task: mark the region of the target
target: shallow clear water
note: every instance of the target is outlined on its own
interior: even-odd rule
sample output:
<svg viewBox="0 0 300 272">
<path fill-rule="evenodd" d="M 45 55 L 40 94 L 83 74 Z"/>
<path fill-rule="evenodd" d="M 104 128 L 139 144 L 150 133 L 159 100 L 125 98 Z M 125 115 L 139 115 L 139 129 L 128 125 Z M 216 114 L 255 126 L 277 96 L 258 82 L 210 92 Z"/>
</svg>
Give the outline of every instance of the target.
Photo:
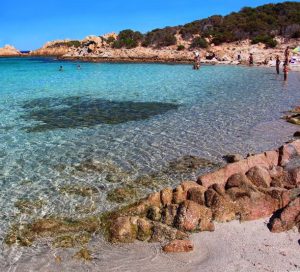
<svg viewBox="0 0 300 272">
<path fill-rule="evenodd" d="M 33 218 L 48 215 L 84 216 L 110 209 L 121 204 L 107 201 L 107 192 L 122 186 L 140 187 L 136 197 L 168 185 L 175 185 L 185 178 L 196 178 L 197 174 L 209 170 L 209 166 L 187 175 L 173 173 L 165 175 L 168 162 L 189 154 L 221 163 L 223 155 L 230 153 L 252 153 L 276 147 L 289 138 L 293 126 L 280 121 L 283 112 L 300 103 L 300 73 L 290 73 L 288 83 L 283 83 L 282 76 L 277 76 L 272 69 L 226 66 L 203 66 L 200 71 L 193 71 L 189 65 L 135 64 L 110 64 L 82 63 L 80 71 L 74 62 L 61 62 L 50 59 L 34 58 L 0 58 L 0 235 L 2 239 L 10 225 L 17 221 L 29 222 Z M 21 212 L 15 205 L 21 199 L 39 201 L 44 204 L 33 209 L 30 214 Z M 8 257 L 12 250 L 3 246 L 0 256 L 0 266 L 7 268 L 14 261 Z M 161 179 L 157 184 L 136 184 L 140 176 L 154 174 Z M 89 186 L 94 191 L 86 196 L 67 191 L 70 186 Z M 27 259 L 35 260 L 38 249 L 26 254 Z M 61 64 L 64 68 L 63 72 L 57 71 Z"/>
</svg>

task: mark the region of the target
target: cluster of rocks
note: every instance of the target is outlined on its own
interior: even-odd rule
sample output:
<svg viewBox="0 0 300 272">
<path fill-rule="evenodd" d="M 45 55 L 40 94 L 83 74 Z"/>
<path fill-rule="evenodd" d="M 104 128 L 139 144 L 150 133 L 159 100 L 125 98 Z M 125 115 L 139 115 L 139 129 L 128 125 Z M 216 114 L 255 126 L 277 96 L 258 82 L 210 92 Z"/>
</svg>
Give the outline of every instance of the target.
<svg viewBox="0 0 300 272">
<path fill-rule="evenodd" d="M 197 182 L 189 181 L 184 182 L 174 189 L 168 188 L 150 195 L 146 198 L 116 213 L 109 225 L 109 238 L 111 242 L 129 243 L 136 240 L 166 243 L 163 248 L 166 252 L 187 252 L 193 250 L 193 245 L 188 239 L 189 233 L 197 231 L 214 231 L 214 222 L 228 222 L 232 220 L 248 221 L 271 216 L 269 227 L 272 232 L 280 232 L 289 230 L 296 226 L 300 229 L 300 139 L 286 144 L 276 150 L 250 156 L 244 159 L 228 164 L 224 167 L 214 172 L 199 177 Z"/>
</svg>

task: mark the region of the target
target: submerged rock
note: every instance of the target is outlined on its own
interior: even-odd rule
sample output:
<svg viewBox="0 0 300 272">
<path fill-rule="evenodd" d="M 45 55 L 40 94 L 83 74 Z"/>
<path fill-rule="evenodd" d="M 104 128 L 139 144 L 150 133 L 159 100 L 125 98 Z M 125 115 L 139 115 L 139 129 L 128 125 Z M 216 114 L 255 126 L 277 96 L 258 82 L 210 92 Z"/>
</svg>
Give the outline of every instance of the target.
<svg viewBox="0 0 300 272">
<path fill-rule="evenodd" d="M 85 97 L 70 97 L 66 98 L 44 98 L 32 100 L 24 104 L 23 107 L 26 111 L 22 118 L 30 121 L 34 120 L 40 123 L 33 127 L 27 128 L 27 132 L 39 132 L 49 130 L 68 128 L 86 127 L 90 127 L 101 124 L 105 124 L 114 125 L 132 121 L 138 121 L 147 119 L 156 115 L 163 114 L 171 110 L 175 110 L 179 107 L 173 103 L 151 102 L 115 101 Z"/>
<path fill-rule="evenodd" d="M 52 245 L 57 248 L 72 248 L 77 246 L 81 246 L 89 243 L 89 242 L 91 238 L 91 234 L 86 232 L 82 232 L 74 235 L 67 235 L 56 237 L 53 242 Z"/>
<path fill-rule="evenodd" d="M 137 199 L 138 195 L 138 191 L 134 188 L 130 187 L 124 187 L 122 188 L 117 188 L 112 190 L 108 192 L 107 196 L 107 200 L 111 202 L 122 203 L 128 202 L 132 202 Z"/>
<path fill-rule="evenodd" d="M 86 248 L 82 248 L 81 250 L 76 253 L 73 257 L 79 260 L 90 261 L 92 260 L 91 253 L 91 251 Z"/>
<path fill-rule="evenodd" d="M 84 197 L 89 197 L 95 194 L 97 194 L 100 192 L 94 187 L 89 186 L 73 185 L 66 185 L 60 188 L 59 187 L 59 191 L 64 194 L 78 195 Z"/>
<path fill-rule="evenodd" d="M 31 223 L 14 225 L 10 231 L 7 235 L 5 239 L 5 243 L 9 245 L 16 244 L 23 246 L 30 246 L 33 242 L 39 238 L 44 237 L 50 237 L 54 239 L 57 238 L 57 245 L 67 245 L 74 242 L 69 240 L 74 239 L 76 243 L 83 242 L 83 241 L 87 242 L 89 235 L 98 232 L 103 227 L 103 223 L 101 217 L 94 216 L 92 217 L 84 218 L 79 220 L 69 219 L 51 218 L 47 218 L 39 219 Z M 65 239 L 61 238 L 61 241 L 58 237 L 64 237 Z M 68 235 L 72 239 L 66 238 Z"/>
<path fill-rule="evenodd" d="M 22 199 L 20 200 L 19 200 L 15 203 L 15 207 L 18 208 L 21 213 L 27 214 L 31 214 L 35 211 L 42 208 L 46 203 L 44 200 L 39 200 L 41 199 L 36 200 Z"/>
<path fill-rule="evenodd" d="M 170 162 L 169 165 L 169 170 L 166 171 L 172 171 L 180 173 L 183 173 L 198 170 L 196 169 L 207 167 L 212 167 L 218 165 L 208 160 L 194 156 L 188 155 L 190 156 L 185 156 L 181 158 Z"/>
</svg>

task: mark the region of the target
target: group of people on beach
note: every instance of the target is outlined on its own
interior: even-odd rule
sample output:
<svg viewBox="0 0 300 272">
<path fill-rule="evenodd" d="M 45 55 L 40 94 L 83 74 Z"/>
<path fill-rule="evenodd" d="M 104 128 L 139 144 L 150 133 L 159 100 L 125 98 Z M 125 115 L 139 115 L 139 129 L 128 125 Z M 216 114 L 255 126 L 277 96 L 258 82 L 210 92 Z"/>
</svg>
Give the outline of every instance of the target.
<svg viewBox="0 0 300 272">
<path fill-rule="evenodd" d="M 289 46 L 285 49 L 284 56 L 283 69 L 284 81 L 287 81 L 289 69 L 289 62 L 290 50 Z M 194 54 L 194 60 L 193 69 L 197 70 L 200 69 L 200 64 L 201 62 L 200 55 L 199 51 L 195 51 Z M 280 65 L 281 63 L 279 55 L 277 55 L 276 58 L 276 70 L 277 74 L 280 74 Z M 249 55 L 248 62 L 249 66 L 253 66 L 254 64 L 254 58 L 253 53 L 250 53 Z M 240 63 L 241 60 L 241 54 L 238 54 L 237 58 Z"/>
<path fill-rule="evenodd" d="M 289 68 L 289 62 L 290 50 L 289 46 L 285 49 L 284 56 L 283 69 L 284 81 L 287 81 Z M 280 65 L 281 63 L 279 55 L 276 55 L 276 70 L 277 74 L 280 74 Z M 253 56 L 253 53 L 250 53 L 248 61 L 250 67 L 251 66 L 254 64 Z"/>
</svg>

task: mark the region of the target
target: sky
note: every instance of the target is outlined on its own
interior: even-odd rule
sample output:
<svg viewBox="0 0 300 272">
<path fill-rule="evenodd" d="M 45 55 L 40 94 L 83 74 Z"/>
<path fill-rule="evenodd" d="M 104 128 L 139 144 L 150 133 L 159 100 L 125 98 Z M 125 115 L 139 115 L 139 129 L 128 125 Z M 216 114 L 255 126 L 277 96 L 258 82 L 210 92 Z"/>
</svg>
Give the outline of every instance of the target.
<svg viewBox="0 0 300 272">
<path fill-rule="evenodd" d="M 111 32 L 118 32 L 124 29 L 131 29 L 146 32 L 156 28 L 179 25 L 216 14 L 225 15 L 233 11 L 239 11 L 242 7 L 249 6 L 253 7 L 268 3 L 275 3 L 283 1 L 261 0 L 125 0 L 28 0 L 24 1 L 18 0 L 0 0 L 0 47 L 9 44 L 13 45 L 20 50 L 31 50 L 41 47 L 45 42 L 58 39 L 82 39 L 88 35 L 101 35 Z"/>
</svg>

